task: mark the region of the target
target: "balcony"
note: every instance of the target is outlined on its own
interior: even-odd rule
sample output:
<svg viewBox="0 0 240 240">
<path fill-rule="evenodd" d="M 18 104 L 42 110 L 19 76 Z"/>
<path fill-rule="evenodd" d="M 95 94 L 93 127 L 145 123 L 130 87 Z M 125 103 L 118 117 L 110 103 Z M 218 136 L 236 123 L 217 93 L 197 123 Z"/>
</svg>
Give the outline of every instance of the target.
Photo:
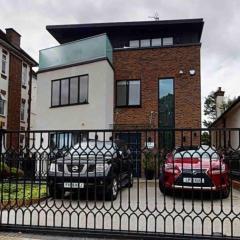
<svg viewBox="0 0 240 240">
<path fill-rule="evenodd" d="M 68 66 L 76 64 L 81 63 L 92 61 L 105 58 L 109 60 L 112 64 L 112 47 L 110 42 L 106 34 L 103 34 L 91 37 L 64 44 L 54 47 L 46 49 L 40 50 L 39 61 L 39 71 L 53 69 L 65 66 Z"/>
</svg>

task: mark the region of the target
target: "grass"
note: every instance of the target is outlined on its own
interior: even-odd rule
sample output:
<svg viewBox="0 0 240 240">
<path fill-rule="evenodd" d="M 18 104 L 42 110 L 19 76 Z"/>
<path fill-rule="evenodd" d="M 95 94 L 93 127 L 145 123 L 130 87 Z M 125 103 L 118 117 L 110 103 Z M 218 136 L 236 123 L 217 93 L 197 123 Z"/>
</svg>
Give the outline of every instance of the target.
<svg viewBox="0 0 240 240">
<path fill-rule="evenodd" d="M 47 188 L 46 184 L 35 184 L 11 183 L 3 183 L 1 184 L 0 185 L 0 200 L 3 201 L 25 200 L 32 200 L 39 199 L 43 198 L 47 196 Z"/>
</svg>

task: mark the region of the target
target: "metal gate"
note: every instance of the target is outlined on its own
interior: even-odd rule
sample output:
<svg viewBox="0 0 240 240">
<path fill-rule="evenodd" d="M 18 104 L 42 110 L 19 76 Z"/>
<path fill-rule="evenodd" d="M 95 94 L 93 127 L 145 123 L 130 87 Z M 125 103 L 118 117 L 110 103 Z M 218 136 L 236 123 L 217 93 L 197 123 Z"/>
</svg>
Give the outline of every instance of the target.
<svg viewBox="0 0 240 240">
<path fill-rule="evenodd" d="M 94 130 L 24 131 L 19 132 L 0 130 L 0 230 L 47 232 L 74 235 L 102 237 L 145 238 L 160 239 L 165 238 L 194 239 L 198 238 L 233 239 L 240 239 L 240 129 L 139 129 L 137 130 Z M 133 135 L 140 136 L 138 140 L 141 174 L 135 175 L 134 151 L 129 140 Z M 164 143 L 169 133 L 174 140 L 174 146 Z M 118 138 L 124 134 L 124 138 Z"/>
</svg>

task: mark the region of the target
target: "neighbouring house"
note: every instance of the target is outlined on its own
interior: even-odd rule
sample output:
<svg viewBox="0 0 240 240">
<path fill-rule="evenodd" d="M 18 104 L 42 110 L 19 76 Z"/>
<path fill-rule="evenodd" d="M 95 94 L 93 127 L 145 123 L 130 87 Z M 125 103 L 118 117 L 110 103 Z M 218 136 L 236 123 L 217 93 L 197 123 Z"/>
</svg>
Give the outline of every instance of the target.
<svg viewBox="0 0 240 240">
<path fill-rule="evenodd" d="M 21 47 L 21 35 L 12 28 L 8 28 L 5 33 L 0 29 L 0 119 L 1 127 L 5 129 L 17 131 L 22 130 L 30 130 L 31 95 L 32 71 L 32 67 L 37 66 L 37 62 L 24 51 Z M 25 135 L 12 135 L 10 140 L 12 147 L 17 147 L 20 145 L 24 145 L 25 139 Z"/>
<path fill-rule="evenodd" d="M 216 110 L 217 116 L 216 120 L 212 123 L 210 127 L 211 131 L 211 135 L 213 144 L 218 148 L 224 148 L 227 152 L 227 157 L 232 160 L 230 163 L 231 167 L 231 171 L 234 177 L 237 177 L 240 181 L 240 122 L 240 96 L 238 96 L 232 104 L 224 111 L 223 110 L 222 106 L 224 98 L 224 92 L 221 88 L 217 88 L 219 89 L 215 92 L 216 104 Z"/>
<path fill-rule="evenodd" d="M 201 77 L 200 60 L 201 36 L 204 23 L 202 18 L 181 20 L 101 23 L 47 26 L 47 30 L 61 45 L 40 51 L 38 79 L 38 110 L 36 124 L 36 128 L 41 130 L 82 129 L 114 129 L 159 128 L 201 128 Z M 166 137 L 169 145 L 177 144 L 182 136 L 186 144 L 191 141 L 199 144 L 200 134 L 196 132 L 191 136 L 187 135 L 174 137 L 170 134 Z M 126 134 L 122 132 L 118 137 L 128 140 L 139 148 L 144 140 L 140 133 Z M 51 139 L 62 146 L 66 139 L 64 134 L 52 134 Z M 80 137 L 73 134 L 67 140 L 78 141 Z M 160 137 L 159 143 L 164 138 Z"/>
<path fill-rule="evenodd" d="M 224 148 L 229 147 L 236 150 L 239 149 L 240 145 L 240 133 L 238 129 L 240 128 L 240 97 L 239 95 L 230 106 L 224 111 L 222 107 L 223 102 L 224 98 L 224 90 L 223 92 L 221 88 L 217 88 L 219 89 L 215 92 L 216 104 L 216 109 L 217 117 L 215 121 L 211 124 L 210 128 L 212 129 L 214 128 L 223 129 L 220 133 L 219 131 L 219 136 L 214 138 L 215 140 L 214 144 L 218 146 L 220 145 L 224 147 Z M 232 130 L 227 130 L 223 130 L 228 128 L 232 128 Z M 223 138 L 222 135 L 226 135 Z M 216 131 L 215 136 L 217 133 Z"/>
</svg>

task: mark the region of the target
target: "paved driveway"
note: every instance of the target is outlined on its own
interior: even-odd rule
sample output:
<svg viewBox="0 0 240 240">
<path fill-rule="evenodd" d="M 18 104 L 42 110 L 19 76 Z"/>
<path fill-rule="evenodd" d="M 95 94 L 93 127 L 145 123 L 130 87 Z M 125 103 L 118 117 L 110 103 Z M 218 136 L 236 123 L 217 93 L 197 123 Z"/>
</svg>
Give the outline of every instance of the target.
<svg viewBox="0 0 240 240">
<path fill-rule="evenodd" d="M 1 222 L 3 223 L 48 226 L 69 228 L 108 229 L 158 232 L 207 234 L 218 233 L 222 233 L 228 235 L 240 236 L 240 219 L 235 216 L 240 217 L 240 192 L 233 189 L 231 195 L 228 199 L 220 200 L 216 197 L 212 197 L 208 194 L 199 194 L 193 197 L 189 193 L 184 199 L 180 193 L 173 196 L 165 196 L 159 192 L 158 181 L 144 182 L 146 181 L 135 181 L 133 188 L 122 190 L 117 199 L 113 203 L 109 202 L 105 202 L 99 199 L 96 202 L 93 195 L 87 200 L 85 195 L 80 195 L 80 200 L 75 196 L 70 195 L 61 200 L 48 199 L 40 203 L 28 208 L 22 208 L 2 211 Z"/>
</svg>

